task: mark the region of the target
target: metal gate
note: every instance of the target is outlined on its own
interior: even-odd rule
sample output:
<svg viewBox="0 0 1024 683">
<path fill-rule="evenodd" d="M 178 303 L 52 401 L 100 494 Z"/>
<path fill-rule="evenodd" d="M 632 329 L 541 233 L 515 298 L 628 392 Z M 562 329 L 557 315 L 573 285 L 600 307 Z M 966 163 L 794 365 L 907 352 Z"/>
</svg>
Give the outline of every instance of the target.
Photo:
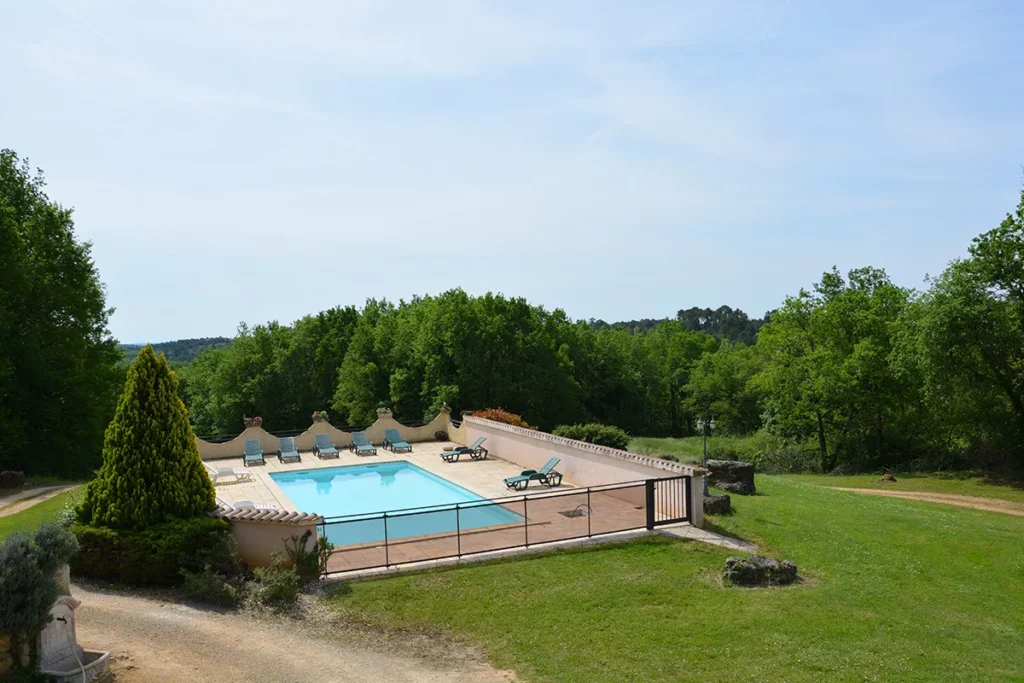
<svg viewBox="0 0 1024 683">
<path fill-rule="evenodd" d="M 646 481 L 646 494 L 647 528 L 652 529 L 657 526 L 692 521 L 692 500 L 690 494 L 691 476 L 686 475 L 671 477 Z"/>
</svg>

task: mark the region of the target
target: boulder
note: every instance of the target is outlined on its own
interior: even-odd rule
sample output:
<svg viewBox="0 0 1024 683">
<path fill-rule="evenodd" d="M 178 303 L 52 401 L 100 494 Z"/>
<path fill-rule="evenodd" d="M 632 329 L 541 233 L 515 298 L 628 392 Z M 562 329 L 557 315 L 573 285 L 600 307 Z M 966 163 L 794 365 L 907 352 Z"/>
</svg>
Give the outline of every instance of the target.
<svg viewBox="0 0 1024 683">
<path fill-rule="evenodd" d="M 2 471 L 0 474 L 0 489 L 6 489 L 19 488 L 23 486 L 25 481 L 25 476 L 23 472 L 19 471 Z"/>
<path fill-rule="evenodd" d="M 754 466 L 750 463 L 720 460 L 707 460 L 707 467 L 710 471 L 709 478 L 709 485 L 729 492 L 744 495 L 753 495 L 756 491 L 754 480 Z"/>
<path fill-rule="evenodd" d="M 731 500 L 729 495 L 725 494 L 711 494 L 703 497 L 703 509 L 705 514 L 728 514 L 731 510 Z"/>
<path fill-rule="evenodd" d="M 772 586 L 787 585 L 793 583 L 797 576 L 797 566 L 791 562 L 784 560 L 779 560 L 757 556 L 748 558 L 730 557 L 726 560 L 723 578 L 735 585 L 746 586 Z"/>
</svg>

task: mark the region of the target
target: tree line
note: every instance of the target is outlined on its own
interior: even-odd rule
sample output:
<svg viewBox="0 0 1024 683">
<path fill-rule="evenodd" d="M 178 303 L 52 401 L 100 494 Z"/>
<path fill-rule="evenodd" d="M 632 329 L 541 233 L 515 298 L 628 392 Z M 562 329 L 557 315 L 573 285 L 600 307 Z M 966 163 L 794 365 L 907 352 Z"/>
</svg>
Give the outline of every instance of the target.
<svg viewBox="0 0 1024 683">
<path fill-rule="evenodd" d="M 955 261 L 921 291 L 895 285 L 883 270 L 867 267 L 841 273 L 834 268 L 760 320 L 732 308 L 680 310 L 675 319 L 609 324 L 598 321 L 573 321 L 561 310 L 548 311 L 521 299 L 492 294 L 474 297 L 458 289 L 397 303 L 370 299 L 361 310 L 348 305 L 303 318 L 292 324 L 242 325 L 231 347 L 207 350 L 181 372 L 183 398 L 200 433 L 238 432 L 242 414 L 260 414 L 270 430 L 305 427 L 312 411 L 328 407 L 336 424 L 367 424 L 380 406 L 389 406 L 401 421 L 429 420 L 445 402 L 455 411 L 501 406 L 545 430 L 567 424 L 598 422 L 618 426 L 636 436 L 687 436 L 698 416 L 716 416 L 720 433 L 741 435 L 763 432 L 767 449 L 797 449 L 808 455 L 801 465 L 822 471 L 887 467 L 1022 467 L 1024 435 L 1024 192 L 1019 207 L 996 228 L 973 239 L 967 258 Z"/>
<path fill-rule="evenodd" d="M 334 424 L 369 424 L 383 405 L 407 423 L 433 417 L 444 403 L 457 415 L 464 410 L 501 407 L 548 431 L 560 425 L 597 422 L 617 426 L 636 436 L 687 436 L 698 416 L 716 416 L 720 434 L 761 434 L 767 449 L 797 448 L 809 458 L 800 465 L 824 471 L 884 467 L 1024 467 L 1024 191 L 1019 205 L 999 226 L 974 238 L 967 257 L 953 262 L 920 291 L 899 287 L 881 270 L 825 271 L 820 281 L 790 297 L 761 320 L 734 308 L 683 309 L 672 319 L 611 324 L 572 320 L 564 313 L 500 295 L 471 296 L 459 289 L 405 301 L 370 300 L 361 308 L 345 305 L 283 324 L 241 325 L 234 340 L 190 340 L 167 349 L 198 356 L 178 368 L 179 390 L 197 434 L 238 433 L 244 415 L 261 415 L 268 430 L 305 428 L 314 410 L 329 409 Z M 45 196 L 43 178 L 8 149 L 0 153 L 0 435 L 0 467 L 67 476 L 86 474 L 98 466 L 104 433 L 125 379 L 124 355 L 106 327 L 111 311 L 87 244 L 75 240 L 71 212 Z"/>
</svg>

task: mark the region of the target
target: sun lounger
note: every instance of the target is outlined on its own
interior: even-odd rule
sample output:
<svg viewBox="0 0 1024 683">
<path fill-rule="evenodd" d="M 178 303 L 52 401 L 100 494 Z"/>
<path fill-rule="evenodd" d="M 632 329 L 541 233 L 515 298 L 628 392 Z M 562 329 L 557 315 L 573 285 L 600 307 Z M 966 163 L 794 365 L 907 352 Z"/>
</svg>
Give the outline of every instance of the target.
<svg viewBox="0 0 1024 683">
<path fill-rule="evenodd" d="M 284 463 L 293 462 L 301 462 L 301 457 L 295 445 L 294 437 L 281 437 L 279 441 L 278 457 L 280 462 Z"/>
<path fill-rule="evenodd" d="M 265 464 L 265 461 L 263 453 L 259 440 L 254 439 L 252 440 L 246 440 L 245 443 L 243 459 L 245 465 L 254 464 Z"/>
<path fill-rule="evenodd" d="M 212 481 L 215 485 L 222 482 L 218 481 L 224 477 L 232 477 L 237 482 L 250 481 L 252 474 L 249 470 L 243 468 L 225 467 L 214 467 L 204 461 L 204 465 L 210 476 Z"/>
<path fill-rule="evenodd" d="M 525 470 L 518 476 L 506 478 L 504 482 L 507 488 L 511 490 L 520 491 L 525 490 L 528 486 L 530 481 L 536 480 L 543 485 L 550 487 L 560 486 L 562 479 L 562 475 L 553 469 L 560 462 L 560 458 L 552 458 L 539 470 Z"/>
<path fill-rule="evenodd" d="M 444 451 L 439 455 L 447 462 L 457 462 L 462 454 L 468 454 L 475 460 L 479 460 L 486 459 L 488 455 L 488 450 L 482 447 L 482 443 L 486 440 L 486 437 L 480 437 L 470 446 L 460 446 L 448 451 Z"/>
<path fill-rule="evenodd" d="M 378 451 L 367 438 L 365 432 L 352 432 L 352 449 L 357 455 L 368 454 L 375 455 Z"/>
<path fill-rule="evenodd" d="M 411 445 L 403 439 L 397 429 L 385 429 L 385 439 L 382 446 L 386 449 L 390 447 L 393 453 L 399 450 L 413 451 Z"/>
<path fill-rule="evenodd" d="M 338 458 L 340 455 L 338 450 L 335 446 L 330 438 L 328 434 L 315 434 L 314 454 L 320 459 L 329 458 Z"/>
</svg>

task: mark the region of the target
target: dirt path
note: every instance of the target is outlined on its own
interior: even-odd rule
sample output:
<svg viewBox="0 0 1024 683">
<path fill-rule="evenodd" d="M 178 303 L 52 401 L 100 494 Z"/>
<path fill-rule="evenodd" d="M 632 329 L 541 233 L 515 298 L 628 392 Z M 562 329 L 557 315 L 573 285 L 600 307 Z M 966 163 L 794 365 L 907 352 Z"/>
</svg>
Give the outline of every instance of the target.
<svg viewBox="0 0 1024 683">
<path fill-rule="evenodd" d="M 15 514 L 54 497 L 68 490 L 73 489 L 77 485 L 66 485 L 27 490 L 0 500 L 0 518 Z"/>
<path fill-rule="evenodd" d="M 83 603 L 76 615 L 78 640 L 87 648 L 109 650 L 116 654 L 112 667 L 118 683 L 164 682 L 273 683 L 425 682 L 508 683 L 515 680 L 512 674 L 489 667 L 480 655 L 461 645 L 426 647 L 416 653 L 416 646 L 388 642 L 388 637 L 308 624 L 283 617 L 258 618 L 250 614 L 210 612 L 156 599 L 129 596 L 75 586 L 72 592 Z"/>
<path fill-rule="evenodd" d="M 1024 504 L 992 498 L 916 491 L 906 491 L 883 489 L 828 487 L 838 490 L 869 494 L 940 503 L 1019 516 L 1024 516 Z"/>
</svg>

